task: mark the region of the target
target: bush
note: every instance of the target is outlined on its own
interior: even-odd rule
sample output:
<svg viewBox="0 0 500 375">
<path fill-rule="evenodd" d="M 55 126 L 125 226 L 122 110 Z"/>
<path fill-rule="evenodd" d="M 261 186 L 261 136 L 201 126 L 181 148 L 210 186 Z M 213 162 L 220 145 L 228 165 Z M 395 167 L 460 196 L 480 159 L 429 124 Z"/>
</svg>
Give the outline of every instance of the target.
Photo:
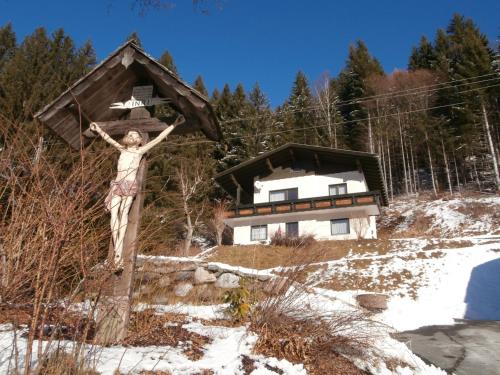
<svg viewBox="0 0 500 375">
<path fill-rule="evenodd" d="M 316 241 L 313 235 L 310 234 L 297 236 L 289 236 L 285 234 L 278 230 L 271 236 L 270 244 L 276 246 L 281 246 L 299 248 L 307 247 L 313 245 Z"/>
<path fill-rule="evenodd" d="M 250 297 L 250 291 L 244 286 L 240 286 L 242 287 L 236 289 L 225 292 L 223 299 L 225 303 L 229 303 L 228 311 L 232 317 L 238 320 L 244 320 L 248 315 L 250 311 L 252 304 Z"/>
</svg>

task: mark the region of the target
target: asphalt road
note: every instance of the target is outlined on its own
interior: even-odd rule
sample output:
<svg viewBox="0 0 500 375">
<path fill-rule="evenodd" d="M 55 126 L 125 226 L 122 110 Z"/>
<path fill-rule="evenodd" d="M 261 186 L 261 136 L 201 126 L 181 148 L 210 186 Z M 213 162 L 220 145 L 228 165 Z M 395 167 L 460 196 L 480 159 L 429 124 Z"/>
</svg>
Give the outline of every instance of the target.
<svg viewBox="0 0 500 375">
<path fill-rule="evenodd" d="M 411 350 L 425 361 L 440 367 L 451 374 L 464 375 L 500 375 L 500 321 L 472 321 L 462 320 L 451 326 L 433 326 L 423 327 L 416 330 L 399 333 L 395 338 L 406 343 Z"/>
</svg>

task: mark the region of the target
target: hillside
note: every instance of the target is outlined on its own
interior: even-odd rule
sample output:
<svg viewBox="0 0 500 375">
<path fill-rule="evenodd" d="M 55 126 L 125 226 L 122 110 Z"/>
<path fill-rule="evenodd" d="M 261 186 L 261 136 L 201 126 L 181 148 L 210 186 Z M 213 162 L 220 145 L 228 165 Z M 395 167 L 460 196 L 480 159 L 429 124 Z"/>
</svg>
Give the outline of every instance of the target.
<svg viewBox="0 0 500 375">
<path fill-rule="evenodd" d="M 87 352 L 100 374 L 130 373 L 151 374 L 316 374 L 331 373 L 354 374 L 445 374 L 442 370 L 426 364 L 403 344 L 390 337 L 392 333 L 433 324 L 453 324 L 456 319 L 499 319 L 500 245 L 500 196 L 472 196 L 462 198 L 430 200 L 426 198 L 399 199 L 386 210 L 379 223 L 381 239 L 368 241 L 324 242 L 300 249 L 258 246 L 212 248 L 195 257 L 186 258 L 139 256 L 139 273 L 141 282 L 136 291 L 136 302 L 131 331 L 125 346 L 95 347 Z M 226 281 L 236 279 L 245 286 L 249 295 L 240 295 L 253 311 L 249 317 L 237 319 L 227 314 L 228 304 L 222 301 L 225 292 L 238 290 L 218 286 L 219 278 L 229 274 Z M 388 297 L 386 310 L 369 311 L 359 307 L 356 296 L 368 293 L 385 293 Z M 7 371 L 14 332 L 4 323 L 0 335 L 0 371 Z M 88 302 L 71 306 L 72 311 L 84 312 L 92 306 Z M 20 328 L 17 340 L 22 359 L 25 339 Z M 328 355 L 321 347 L 321 337 L 329 337 Z M 178 285 L 189 285 L 187 293 L 179 293 Z M 213 282 L 199 282 L 200 274 L 209 279 L 211 273 Z M 73 348 L 73 341 L 63 341 L 63 347 Z M 328 329 L 333 329 L 333 336 L 325 336 Z M 307 336 L 316 344 L 308 346 Z"/>
</svg>

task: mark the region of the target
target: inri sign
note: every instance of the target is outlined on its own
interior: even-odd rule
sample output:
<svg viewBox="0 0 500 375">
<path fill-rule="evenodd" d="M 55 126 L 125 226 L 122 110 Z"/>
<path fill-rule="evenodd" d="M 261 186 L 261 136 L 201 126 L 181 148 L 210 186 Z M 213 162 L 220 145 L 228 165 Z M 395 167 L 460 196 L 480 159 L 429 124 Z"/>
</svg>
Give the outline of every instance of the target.
<svg viewBox="0 0 500 375">
<path fill-rule="evenodd" d="M 152 84 L 147 86 L 137 86 L 133 88 L 132 96 L 130 100 L 123 102 L 112 103 L 110 107 L 112 109 L 129 109 L 141 107 L 145 107 L 168 103 L 167 102 L 167 99 L 158 97 L 152 97 L 153 92 L 153 88 Z"/>
</svg>

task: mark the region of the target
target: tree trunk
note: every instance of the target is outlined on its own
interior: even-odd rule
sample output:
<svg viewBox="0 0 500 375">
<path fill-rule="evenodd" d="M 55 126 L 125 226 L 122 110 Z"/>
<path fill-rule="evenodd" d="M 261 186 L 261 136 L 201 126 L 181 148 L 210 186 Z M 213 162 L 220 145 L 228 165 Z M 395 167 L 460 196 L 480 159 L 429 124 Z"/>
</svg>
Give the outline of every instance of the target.
<svg viewBox="0 0 500 375">
<path fill-rule="evenodd" d="M 409 141 L 410 145 L 410 151 L 411 163 L 412 171 L 414 186 L 414 192 L 418 194 L 418 178 L 414 160 L 413 146 L 410 137 Z"/>
<path fill-rule="evenodd" d="M 444 146 L 444 142 L 442 136 L 441 137 L 441 142 L 443 155 L 445 166 L 446 176 L 447 174 L 447 179 L 449 187 L 450 194 L 453 195 L 453 191 L 452 187 L 451 180 L 450 172 L 448 162 L 446 151 Z"/>
<path fill-rule="evenodd" d="M 437 187 L 435 178 L 434 173 L 433 164 L 430 147 L 428 135 L 426 130 L 425 132 L 425 138 L 427 149 L 428 154 L 430 171 L 432 184 L 433 188 L 434 195 L 437 195 Z"/>
<path fill-rule="evenodd" d="M 473 168 L 474 174 L 478 188 L 481 193 L 482 190 L 482 186 L 479 177 L 477 169 L 476 164 L 475 156 L 471 156 L 471 158 L 473 162 Z"/>
<path fill-rule="evenodd" d="M 406 167 L 405 153 L 404 148 L 402 130 L 400 115 L 399 108 L 397 112 L 398 116 L 398 122 L 400 137 L 400 141 L 401 147 L 403 170 L 404 174 L 405 192 L 407 196 L 409 191 L 408 188 L 408 183 Z"/>
<path fill-rule="evenodd" d="M 193 228 L 191 217 L 189 210 L 189 208 L 186 201 L 184 204 L 184 209 L 186 217 L 186 237 L 184 243 L 184 256 L 188 256 L 192 241 L 194 229 Z"/>
<path fill-rule="evenodd" d="M 460 183 L 458 170 L 456 156 L 455 157 L 455 152 L 456 151 L 452 150 L 453 162 L 454 160 L 454 166 L 456 178 L 457 191 L 461 192 L 460 191 Z"/>
<path fill-rule="evenodd" d="M 488 143 L 493 164 L 493 168 L 495 176 L 495 181 L 496 191 L 500 190 L 500 177 L 498 163 L 496 156 L 495 150 L 492 139 L 490 131 L 488 119 L 485 106 L 483 101 L 482 100 L 481 105 L 484 123 L 485 126 Z"/>
<path fill-rule="evenodd" d="M 368 110 L 368 123 L 369 147 L 370 153 L 374 153 L 373 137 L 372 133 L 372 129 L 370 112 Z"/>
<path fill-rule="evenodd" d="M 393 186 L 392 171 L 391 161 L 390 146 L 388 136 L 386 136 L 387 149 L 388 161 L 389 180 L 389 184 L 390 190 L 391 202 L 394 198 Z"/>
</svg>

